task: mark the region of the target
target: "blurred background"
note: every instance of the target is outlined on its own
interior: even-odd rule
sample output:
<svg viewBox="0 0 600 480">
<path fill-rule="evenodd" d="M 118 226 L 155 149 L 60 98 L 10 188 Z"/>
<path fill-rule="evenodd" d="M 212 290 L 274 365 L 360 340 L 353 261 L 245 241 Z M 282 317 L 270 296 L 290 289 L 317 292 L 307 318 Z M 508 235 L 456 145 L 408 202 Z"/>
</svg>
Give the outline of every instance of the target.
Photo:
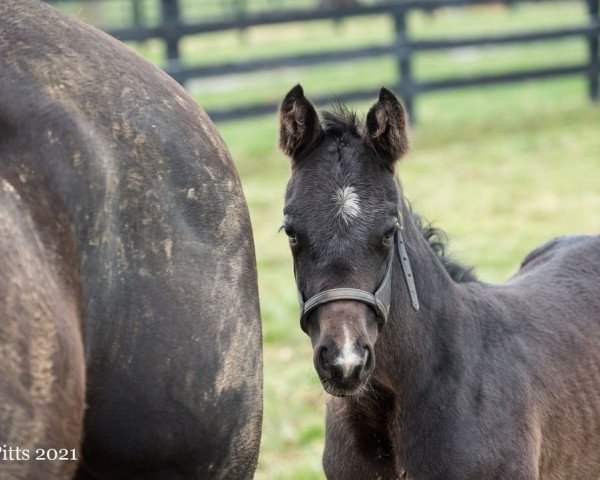
<svg viewBox="0 0 600 480">
<path fill-rule="evenodd" d="M 481 280 L 498 283 L 514 273 L 525 254 L 551 237 L 567 233 L 600 233 L 600 110 L 598 102 L 599 34 L 598 0 L 481 1 L 385 0 L 64 0 L 49 3 L 109 32 L 178 79 L 211 115 L 231 151 L 241 177 L 254 227 L 264 330 L 265 416 L 257 479 L 323 479 L 320 462 L 324 432 L 324 410 L 327 399 L 314 372 L 309 339 L 300 331 L 291 260 L 285 235 L 277 233 L 290 162 L 277 149 L 277 104 L 292 86 L 301 82 L 307 95 L 323 107 L 334 98 L 342 98 L 364 115 L 383 84 L 402 96 L 413 117 L 412 151 L 402 162 L 399 175 L 413 207 L 450 236 L 450 250 L 458 260 L 474 265 Z"/>
</svg>

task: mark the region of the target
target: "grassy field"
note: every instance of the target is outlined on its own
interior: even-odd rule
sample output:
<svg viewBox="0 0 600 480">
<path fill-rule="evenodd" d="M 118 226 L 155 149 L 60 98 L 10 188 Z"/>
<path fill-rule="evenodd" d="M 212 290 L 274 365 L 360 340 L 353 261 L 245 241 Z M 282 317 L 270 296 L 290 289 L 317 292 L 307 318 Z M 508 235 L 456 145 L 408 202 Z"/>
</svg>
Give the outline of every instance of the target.
<svg viewBox="0 0 600 480">
<path fill-rule="evenodd" d="M 499 282 L 513 273 L 526 253 L 550 237 L 565 233 L 600 232 L 600 107 L 588 104 L 585 81 L 577 78 L 451 92 L 423 97 L 416 106 L 420 125 L 412 134 L 412 151 L 402 163 L 399 174 L 414 208 L 448 233 L 456 258 L 476 266 L 478 274 L 484 281 Z M 289 161 L 276 149 L 278 124 L 275 115 L 218 125 L 236 161 L 250 209 L 255 236 L 264 331 L 265 407 L 263 437 L 257 479 L 323 479 L 320 463 L 323 441 L 324 409 L 327 399 L 313 370 L 309 340 L 299 328 L 291 259 L 285 235 L 276 233 L 280 225 L 284 189 L 289 173 Z M 322 23 L 251 29 L 243 33 L 220 34 L 186 40 L 183 45 L 185 63 L 206 63 L 321 49 L 344 45 L 380 44 L 389 41 L 393 27 L 386 18 L 358 19 L 335 25 Z M 388 59 L 373 60 L 307 69 L 288 69 L 271 73 L 194 81 L 193 93 L 205 107 L 263 99 L 280 100 L 297 81 L 303 84 L 307 94 L 338 93 L 349 88 L 395 84 L 396 66 Z M 573 2 L 557 2 L 547 6 L 528 5 L 512 9 L 495 7 L 441 11 L 434 16 L 416 15 L 411 18 L 411 27 L 418 37 L 440 37 L 452 34 L 468 34 L 575 23 L 585 17 L 583 7 Z M 579 40 L 523 46 L 458 50 L 421 56 L 415 67 L 418 78 L 433 78 L 448 75 L 504 71 L 517 68 L 581 61 L 586 55 L 586 45 Z M 160 63 L 163 52 L 158 41 L 135 46 L 152 61 Z M 369 104 L 355 105 L 363 113 Z"/>
</svg>

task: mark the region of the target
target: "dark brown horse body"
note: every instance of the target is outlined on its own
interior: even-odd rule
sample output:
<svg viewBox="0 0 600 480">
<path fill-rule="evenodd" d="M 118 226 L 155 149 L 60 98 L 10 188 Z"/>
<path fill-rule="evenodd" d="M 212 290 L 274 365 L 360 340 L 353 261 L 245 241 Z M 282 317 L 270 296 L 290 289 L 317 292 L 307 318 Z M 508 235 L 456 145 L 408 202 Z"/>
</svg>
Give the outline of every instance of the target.
<svg viewBox="0 0 600 480">
<path fill-rule="evenodd" d="M 227 149 L 207 116 L 174 81 L 113 39 L 34 0 L 2 0 L 0 8 L 0 448 L 77 449 L 83 434 L 82 460 L 76 478 L 113 479 L 160 479 L 251 478 L 256 467 L 262 418 L 261 335 L 253 244 L 247 209 L 236 172 Z M 77 461 L 31 461 L 14 459 L 0 462 L 0 477 L 32 480 L 71 479 Z"/>
<path fill-rule="evenodd" d="M 323 303 L 306 318 L 306 327 L 315 351 L 315 366 L 325 388 L 335 396 L 328 401 L 324 469 L 330 479 L 501 480 L 587 480 L 600 478 L 600 236 L 564 237 L 532 253 L 518 274 L 501 286 L 482 283 L 435 253 L 403 199 L 402 190 L 394 178 L 396 162 L 407 149 L 405 112 L 394 96 L 385 88 L 369 113 L 362 133 L 352 115 L 326 113 L 322 124 L 299 86 L 289 93 L 281 107 L 281 147 L 292 159 L 292 173 L 286 196 L 284 226 L 291 242 L 299 291 L 304 300 L 340 286 L 372 293 L 383 279 L 390 250 L 397 248 L 399 229 L 411 264 L 420 305 L 417 311 L 409 293 L 406 273 L 395 251 L 392 269 L 392 298 L 387 323 L 372 308 L 356 300 L 344 299 Z"/>
</svg>

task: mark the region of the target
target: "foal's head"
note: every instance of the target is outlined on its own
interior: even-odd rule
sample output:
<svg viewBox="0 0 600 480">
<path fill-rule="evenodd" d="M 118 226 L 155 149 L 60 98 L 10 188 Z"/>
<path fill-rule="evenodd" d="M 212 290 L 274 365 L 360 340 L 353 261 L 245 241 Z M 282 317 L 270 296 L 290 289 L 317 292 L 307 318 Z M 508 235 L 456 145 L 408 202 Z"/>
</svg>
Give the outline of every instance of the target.
<svg viewBox="0 0 600 480">
<path fill-rule="evenodd" d="M 283 227 L 289 238 L 300 299 L 305 301 L 325 290 L 348 287 L 372 293 L 377 290 L 386 275 L 394 246 L 394 234 L 401 220 L 398 215 L 399 191 L 394 176 L 395 163 L 407 151 L 406 118 L 402 105 L 390 91 L 382 88 L 378 100 L 369 111 L 364 128 L 358 129 L 353 115 L 341 108 L 337 112 L 324 114 L 322 123 L 313 106 L 304 96 L 302 88 L 298 85 L 287 94 L 280 109 L 280 148 L 292 159 L 292 174 L 288 184 L 285 201 Z M 375 366 L 374 346 L 384 319 L 375 307 L 356 299 L 343 298 L 325 301 L 303 315 L 301 326 L 310 337 L 314 350 L 314 364 L 324 386 L 329 393 L 341 396 L 354 394 L 364 385 Z"/>
</svg>

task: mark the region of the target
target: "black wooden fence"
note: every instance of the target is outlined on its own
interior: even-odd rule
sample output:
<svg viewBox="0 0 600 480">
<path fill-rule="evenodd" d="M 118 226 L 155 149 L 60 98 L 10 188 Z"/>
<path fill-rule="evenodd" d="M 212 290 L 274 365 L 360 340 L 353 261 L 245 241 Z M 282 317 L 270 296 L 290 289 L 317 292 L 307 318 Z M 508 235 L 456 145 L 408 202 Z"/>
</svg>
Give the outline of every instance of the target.
<svg viewBox="0 0 600 480">
<path fill-rule="evenodd" d="M 191 23 L 186 23 L 181 17 L 180 0 L 160 0 L 162 12 L 160 24 L 153 26 L 136 25 L 131 27 L 107 30 L 111 34 L 124 41 L 142 41 L 152 38 L 162 39 L 166 43 L 167 59 L 165 70 L 183 85 L 190 79 L 232 75 L 289 67 L 300 67 L 384 56 L 393 57 L 397 62 L 399 75 L 395 89 L 403 98 L 413 121 L 415 101 L 419 95 L 432 91 L 571 75 L 581 75 L 587 78 L 590 99 L 597 102 L 599 97 L 600 54 L 599 49 L 600 27 L 599 0 L 572 0 L 586 5 L 588 17 L 582 25 L 515 33 L 427 40 L 413 39 L 407 22 L 408 13 L 417 10 L 430 10 L 446 7 L 459 7 L 491 3 L 491 0 L 383 0 L 377 3 L 361 4 L 344 8 L 319 8 L 264 12 Z M 390 14 L 394 21 L 395 37 L 388 45 L 348 48 L 273 58 L 266 58 L 188 67 L 181 64 L 179 44 L 185 36 L 230 30 L 238 30 L 256 26 L 320 20 L 340 20 L 344 18 Z M 582 38 L 588 43 L 588 54 L 585 62 L 551 67 L 466 77 L 457 77 L 425 81 L 415 78 L 412 67 L 416 56 L 423 52 L 464 47 L 541 42 L 573 37 Z M 271 102 L 212 110 L 208 112 L 214 120 L 224 120 L 275 112 L 277 105 Z M 346 92 L 335 97 L 349 102 L 371 98 L 377 93 L 372 89 Z M 314 98 L 316 103 L 323 104 L 332 101 L 331 97 Z M 515 0 L 511 3 L 524 3 L 533 0 Z M 550 9 L 553 2 L 545 2 Z"/>
</svg>

